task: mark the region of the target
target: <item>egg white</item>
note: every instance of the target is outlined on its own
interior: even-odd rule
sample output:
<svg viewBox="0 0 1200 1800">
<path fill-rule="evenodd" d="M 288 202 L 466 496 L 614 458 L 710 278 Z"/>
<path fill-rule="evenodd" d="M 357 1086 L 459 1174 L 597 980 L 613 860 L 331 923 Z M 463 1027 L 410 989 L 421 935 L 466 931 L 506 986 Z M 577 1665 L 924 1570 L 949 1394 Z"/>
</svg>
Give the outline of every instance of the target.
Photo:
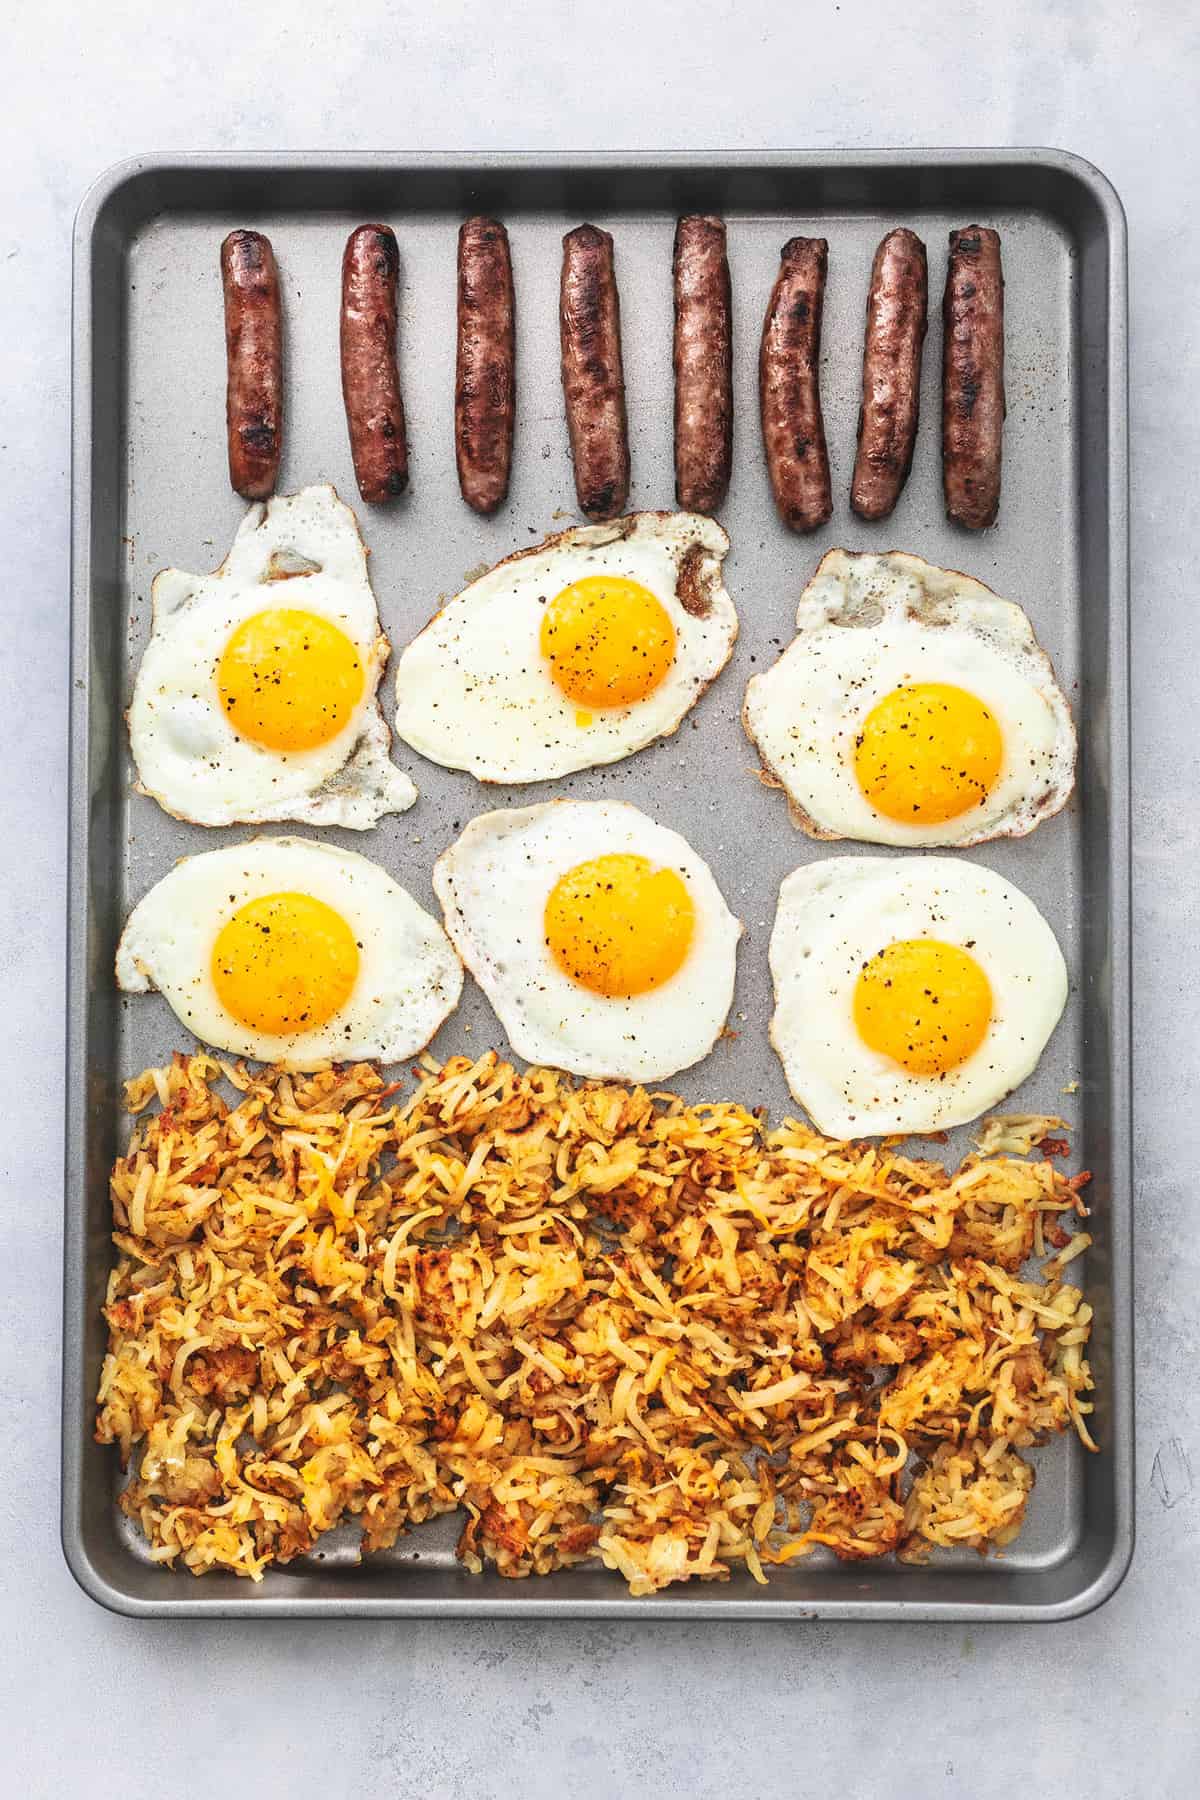
<svg viewBox="0 0 1200 1800">
<path fill-rule="evenodd" d="M 796 636 L 772 668 L 754 676 L 748 684 L 743 713 L 745 729 L 760 753 L 767 778 L 786 790 L 795 822 L 815 838 L 843 838 L 899 846 L 967 846 L 1004 835 L 1022 836 L 1063 807 L 1073 787 L 1077 743 L 1070 710 L 1024 611 L 975 580 L 899 551 L 880 555 L 830 550 L 799 600 Z M 864 719 L 878 701 L 900 687 L 927 682 L 951 683 L 973 694 L 993 713 L 1003 738 L 1004 756 L 998 779 L 980 804 L 947 821 L 910 824 L 888 818 L 873 807 L 859 785 L 854 766 L 855 740 Z"/>
<path fill-rule="evenodd" d="M 436 863 L 432 879 L 449 936 L 490 1001 L 514 1050 L 529 1063 L 550 1065 L 581 1076 L 638 1081 L 661 1080 L 698 1062 L 708 1053 L 723 1028 L 733 996 L 737 944 L 743 928 L 729 910 L 708 867 L 684 839 L 627 803 L 560 800 L 526 808 L 494 811 L 475 818 Z M 579 864 L 607 854 L 634 854 L 680 874 L 694 904 L 695 930 L 686 959 L 673 977 L 649 992 L 627 998 L 605 998 L 566 977 L 544 941 L 545 902 L 559 878 Z"/>
<path fill-rule="evenodd" d="M 183 1024 L 204 1044 L 296 1070 L 311 1070 L 332 1061 L 371 1059 L 392 1064 L 419 1052 L 458 1003 L 463 981 L 462 966 L 439 924 L 388 873 L 361 855 L 315 840 L 285 837 L 259 839 L 183 859 L 145 895 L 129 917 L 116 956 L 117 986 L 128 992 L 160 991 Z M 218 996 L 211 970 L 214 941 L 227 920 L 251 899 L 276 892 L 300 892 L 325 903 L 347 922 L 360 946 L 358 976 L 348 1002 L 321 1027 L 286 1037 L 255 1031 L 230 1014 Z"/>
<path fill-rule="evenodd" d="M 224 563 L 209 576 L 165 569 L 152 582 L 152 632 L 137 675 L 128 720 L 140 789 L 180 819 L 211 826 L 290 820 L 367 830 L 385 813 L 406 810 L 417 798 L 416 786 L 389 758 L 390 736 L 376 693 L 391 648 L 380 626 L 355 515 L 326 484 L 250 507 Z M 297 608 L 331 620 L 355 645 L 363 666 L 363 695 L 341 732 L 327 743 L 303 750 L 278 751 L 236 733 L 223 711 L 217 681 L 219 661 L 233 631 L 250 616 L 272 608 Z"/>
<path fill-rule="evenodd" d="M 721 566 L 730 541 L 719 525 L 702 515 L 646 512 L 605 524 L 573 528 L 505 559 L 452 599 L 402 653 L 397 664 L 395 729 L 419 754 L 447 767 L 467 770 L 484 783 L 529 783 L 618 760 L 673 731 L 729 659 L 738 632 L 736 610 L 722 583 Z M 674 662 L 661 684 L 645 698 L 622 707 L 583 710 L 554 684 L 538 640 L 546 607 L 562 589 L 582 578 L 607 574 L 635 579 L 657 597 L 677 631 Z"/>
<path fill-rule="evenodd" d="M 1066 1005 L 1068 982 L 1065 962 L 1051 928 L 1027 896 L 985 867 L 949 857 L 875 858 L 848 856 L 814 862 L 795 870 L 782 884 L 768 953 L 776 1000 L 769 1032 L 792 1093 L 822 1133 L 837 1138 L 935 1132 L 975 1118 L 992 1108 L 1032 1073 Z M 943 1076 L 914 1074 L 863 1044 L 855 1025 L 852 1000 L 862 967 L 893 941 L 933 937 L 966 949 L 985 971 L 992 989 L 993 1011 L 983 1042 L 971 1056 Z"/>
</svg>

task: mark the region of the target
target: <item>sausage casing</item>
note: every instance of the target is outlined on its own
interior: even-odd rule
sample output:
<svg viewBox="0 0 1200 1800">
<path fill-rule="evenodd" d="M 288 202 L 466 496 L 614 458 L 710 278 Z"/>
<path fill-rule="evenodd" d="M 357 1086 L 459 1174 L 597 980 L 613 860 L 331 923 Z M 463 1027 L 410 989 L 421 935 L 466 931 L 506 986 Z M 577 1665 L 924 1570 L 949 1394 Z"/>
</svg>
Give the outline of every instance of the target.
<svg viewBox="0 0 1200 1800">
<path fill-rule="evenodd" d="M 396 357 L 397 301 L 399 254 L 396 237 L 389 227 L 373 222 L 357 228 L 348 239 L 343 257 L 340 335 L 342 386 L 355 473 L 362 500 L 373 504 L 402 494 L 409 478 L 406 428 Z"/>
<path fill-rule="evenodd" d="M 564 236 L 560 300 L 560 326 L 562 381 L 578 503 L 584 515 L 599 522 L 621 514 L 628 497 L 630 465 L 620 333 L 619 303 L 611 234 L 585 223 Z"/>
<path fill-rule="evenodd" d="M 689 215 L 678 219 L 673 254 L 675 407 L 674 440 L 677 503 L 685 509 L 713 514 L 723 501 L 730 479 L 732 455 L 732 298 L 724 221 L 715 216 Z"/>
<path fill-rule="evenodd" d="M 506 497 L 510 477 L 515 410 L 515 308 L 510 248 L 504 225 L 487 217 L 473 217 L 461 225 L 458 243 L 457 351 L 455 394 L 455 437 L 458 477 L 463 497 L 476 512 L 492 514 Z"/>
<path fill-rule="evenodd" d="M 270 241 L 260 233 L 241 229 L 231 232 L 222 243 L 220 256 L 224 304 L 227 369 L 227 431 L 230 478 L 234 491 L 247 500 L 266 499 L 275 490 L 282 445 L 282 307 L 277 266 Z"/>
<path fill-rule="evenodd" d="M 780 516 L 794 531 L 809 532 L 826 522 L 832 513 L 831 483 L 819 388 L 820 339 L 828 256 L 827 240 L 795 237 L 783 246 L 780 272 L 773 289 L 764 324 L 760 353 L 760 398 L 764 447 L 773 492 Z"/>
<path fill-rule="evenodd" d="M 982 529 L 995 522 L 999 507 L 1005 403 L 1004 388 L 1004 288 L 999 234 L 993 230 L 975 225 L 950 232 L 950 250 L 944 300 L 943 399 L 943 478 L 946 511 L 950 519 L 970 529 Z"/>
<path fill-rule="evenodd" d="M 922 352 L 927 326 L 928 294 L 927 258 L 924 243 L 910 230 L 903 228 L 887 233 L 875 252 L 868 297 L 863 362 L 863 394 L 858 427 L 858 445 L 851 489 L 851 507 L 859 517 L 869 520 L 883 520 L 894 508 L 910 471 L 918 425 Z"/>
</svg>

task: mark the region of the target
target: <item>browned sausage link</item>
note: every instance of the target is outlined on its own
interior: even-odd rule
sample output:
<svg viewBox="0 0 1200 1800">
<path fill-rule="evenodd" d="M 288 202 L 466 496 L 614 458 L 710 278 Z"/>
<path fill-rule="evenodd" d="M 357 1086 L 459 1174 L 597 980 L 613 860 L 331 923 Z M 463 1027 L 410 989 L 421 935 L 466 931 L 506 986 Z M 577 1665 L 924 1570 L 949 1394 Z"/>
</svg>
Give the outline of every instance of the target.
<svg viewBox="0 0 1200 1800">
<path fill-rule="evenodd" d="M 343 257 L 340 343 L 343 393 L 356 478 L 362 499 L 371 504 L 402 494 L 408 486 L 408 447 L 396 356 L 397 298 L 399 255 L 395 234 L 383 224 L 360 225 L 349 237 Z"/>
<path fill-rule="evenodd" d="M 674 290 L 675 458 L 677 502 L 683 508 L 711 514 L 720 506 L 729 485 L 732 456 L 732 301 L 724 221 L 713 216 L 691 215 L 678 219 L 674 244 L 673 272 Z"/>
<path fill-rule="evenodd" d="M 227 370 L 227 427 L 230 480 L 235 491 L 248 501 L 268 498 L 275 489 L 282 444 L 282 325 L 280 287 L 274 254 L 268 238 L 256 232 L 241 229 L 231 232 L 222 243 L 220 258 L 224 299 Z"/>
<path fill-rule="evenodd" d="M 781 517 L 794 531 L 812 531 L 827 521 L 832 511 L 831 481 L 819 390 L 819 363 L 822 313 L 828 258 L 826 240 L 795 237 L 783 246 L 781 266 L 765 319 L 760 355 L 760 395 L 764 446 L 775 501 Z"/>
<path fill-rule="evenodd" d="M 562 380 L 578 502 L 582 512 L 596 522 L 621 514 L 628 496 L 630 466 L 620 334 L 619 304 L 610 234 L 586 223 L 565 235 L 560 298 L 560 323 Z"/>
<path fill-rule="evenodd" d="M 943 476 L 946 511 L 950 519 L 973 530 L 990 526 L 997 517 L 1000 496 L 1003 424 L 1005 414 L 1003 284 L 999 235 L 993 230 L 974 225 L 950 232 L 950 253 L 944 299 L 943 403 Z"/>
<path fill-rule="evenodd" d="M 863 395 L 858 427 L 858 446 L 851 490 L 851 509 L 864 520 L 881 520 L 892 513 L 911 468 L 918 423 L 922 350 L 927 327 L 927 258 L 924 243 L 909 229 L 889 231 L 876 250 L 868 295 L 863 364 Z"/>
<path fill-rule="evenodd" d="M 455 433 L 458 476 L 463 497 L 478 513 L 491 514 L 507 495 L 510 475 L 515 411 L 515 310 L 511 260 L 507 233 L 501 222 L 477 216 L 461 225 L 458 244 L 457 352 L 455 398 Z"/>
</svg>

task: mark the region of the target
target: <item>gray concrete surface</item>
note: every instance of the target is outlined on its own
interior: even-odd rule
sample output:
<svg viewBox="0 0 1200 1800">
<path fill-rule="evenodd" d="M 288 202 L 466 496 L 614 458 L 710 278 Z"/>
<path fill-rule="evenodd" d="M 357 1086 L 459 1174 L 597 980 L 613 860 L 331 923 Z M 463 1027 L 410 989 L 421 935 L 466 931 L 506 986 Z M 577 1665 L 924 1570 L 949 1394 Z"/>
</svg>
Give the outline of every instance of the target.
<svg viewBox="0 0 1200 1800">
<path fill-rule="evenodd" d="M 1200 612 L 1195 490 L 1200 458 L 1200 237 L 1193 226 L 1200 26 L 1180 1 L 1048 0 L 782 6 L 757 0 L 612 0 L 603 8 L 365 0 L 306 11 L 291 0 L 79 4 L 19 0 L 6 11 L 3 177 L 0 654 L 0 960 L 5 1024 L 0 1049 L 10 1120 L 0 1151 L 0 1346 L 6 1444 L 0 1534 L 5 1600 L 0 1637 L 1 1788 L 15 1794 L 306 1795 L 551 1796 L 568 1787 L 597 1796 L 1006 1796 L 1012 1793 L 1184 1797 L 1200 1789 L 1196 1695 L 1200 1650 L 1200 1392 L 1200 1199 L 1192 1172 L 1200 1040 L 1196 1011 Z M 1128 1582 L 1101 1613 L 1065 1627 L 1020 1628 L 412 1626 L 144 1626 L 103 1614 L 75 1589 L 58 1552 L 57 1519 L 61 1038 L 65 763 L 69 229 L 78 195 L 100 167 L 135 150 L 270 148 L 531 149 L 840 145 L 1063 144 L 1095 160 L 1115 181 L 1130 212 L 1133 314 L 1139 1377 L 1139 1546 Z"/>
</svg>

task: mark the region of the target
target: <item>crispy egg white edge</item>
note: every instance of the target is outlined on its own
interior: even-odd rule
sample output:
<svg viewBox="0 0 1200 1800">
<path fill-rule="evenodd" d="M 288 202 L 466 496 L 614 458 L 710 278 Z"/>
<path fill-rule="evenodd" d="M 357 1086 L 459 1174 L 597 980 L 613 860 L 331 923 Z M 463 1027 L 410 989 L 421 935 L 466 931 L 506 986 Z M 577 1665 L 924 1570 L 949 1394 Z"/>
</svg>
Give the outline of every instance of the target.
<svg viewBox="0 0 1200 1800">
<path fill-rule="evenodd" d="M 466 770 L 484 785 L 526 785 L 617 761 L 672 733 L 730 660 L 739 630 L 736 609 L 722 581 L 722 565 L 730 544 L 724 529 L 703 514 L 640 512 L 605 525 L 574 527 L 504 558 L 444 605 L 397 657 L 395 732 L 413 750 L 444 767 Z M 627 707 L 599 710 L 589 726 L 576 724 L 577 708 L 554 686 L 542 664 L 536 628 L 523 643 L 527 661 L 500 701 L 490 708 L 447 688 L 447 674 L 457 666 L 456 648 L 462 628 L 492 603 L 535 580 L 538 558 L 553 572 L 557 559 L 580 550 L 590 553 L 639 542 L 674 563 L 674 591 L 665 597 L 677 634 L 677 661 L 656 693 Z M 538 745 L 520 747 L 521 765 L 501 764 L 492 751 L 479 749 L 480 719 L 497 720 L 511 750 L 513 723 L 529 730 L 535 704 Z M 691 613 L 678 595 L 682 558 L 694 547 L 706 553 L 701 578 L 709 605 L 704 617 Z M 444 714 L 432 728 L 424 701 L 435 682 L 441 708 L 465 699 L 465 716 Z M 696 644 L 711 653 L 694 658 Z M 623 728 L 632 720 L 638 728 L 630 735 Z M 502 657 L 510 646 L 499 643 Z"/>
<path fill-rule="evenodd" d="M 737 946 L 745 928 L 730 910 L 705 860 L 679 835 L 627 802 L 559 799 L 523 808 L 501 809 L 475 817 L 435 863 L 432 880 L 450 938 L 488 1000 L 514 1051 L 529 1063 L 557 1067 L 584 1078 L 635 1081 L 661 1080 L 693 1066 L 708 1054 L 724 1030 L 734 993 Z M 680 971 L 662 986 L 628 1000 L 610 1000 L 594 994 L 563 975 L 545 947 L 539 922 L 536 953 L 497 939 L 491 922 L 515 912 L 511 896 L 504 894 L 504 915 L 474 907 L 471 894 L 461 895 L 462 870 L 482 866 L 492 895 L 501 898 L 503 875 L 486 853 L 492 843 L 529 837 L 541 851 L 542 828 L 559 815 L 599 826 L 599 833 L 576 837 L 561 865 L 539 858 L 538 868 L 547 870 L 547 880 L 535 879 L 541 909 L 555 879 L 580 862 L 610 852 L 648 855 L 652 862 L 679 870 L 695 900 L 699 935 Z M 638 1055 L 626 1048 L 592 1054 L 564 1045 L 555 1028 L 507 1003 L 516 990 L 510 976 L 536 993 L 554 992 L 569 1015 L 606 1016 L 619 1026 L 635 1025 L 639 1034 L 691 1000 L 691 982 L 699 983 L 713 953 L 720 959 L 721 982 L 701 985 L 700 1000 L 707 1003 L 698 1033 L 682 1050 L 645 1048 Z"/>
<path fill-rule="evenodd" d="M 1068 996 L 1068 975 L 1062 951 L 1049 924 L 1027 894 L 982 865 L 954 857 L 884 858 L 845 856 L 803 864 L 782 882 L 767 955 L 776 999 L 767 1031 L 791 1092 L 822 1134 L 841 1139 L 899 1134 L 918 1135 L 965 1123 L 985 1114 L 1033 1073 L 1061 1017 Z M 1000 1050 L 1009 1053 L 1009 1065 L 999 1077 L 985 1065 L 997 1052 L 997 1025 L 994 1019 L 980 1048 L 945 1078 L 914 1076 L 862 1044 L 852 1023 L 852 995 L 860 966 L 893 938 L 892 928 L 872 910 L 862 943 L 843 971 L 848 939 L 862 928 L 854 904 L 885 906 L 888 894 L 898 894 L 922 916 L 938 894 L 960 897 L 979 908 L 982 893 L 990 905 L 1005 903 L 1017 915 L 1016 928 L 1034 940 L 1048 984 L 1033 1019 L 1015 996 L 1009 970 L 997 966 L 995 953 L 979 951 L 982 928 L 997 922 L 980 914 L 964 916 L 1001 1012 Z M 854 1058 L 849 1070 L 892 1090 L 895 1098 L 857 1111 L 819 1065 L 831 1045 Z M 962 932 L 911 930 L 902 919 L 895 928 L 903 936 L 940 936 L 947 942 L 961 941 Z M 830 992 L 820 939 L 826 939 L 839 958 Z M 808 1019 L 833 1038 L 815 1043 L 810 1031 L 799 1056 L 796 1052 Z M 819 940 L 797 956 L 797 936 L 807 928 Z M 1015 922 L 1009 918 L 996 940 L 1004 949 Z M 1012 1042 L 1031 1026 L 1037 1026 L 1028 1044 Z M 814 996 L 806 988 L 819 979 L 823 991 Z M 812 913 L 825 915 L 818 931 Z"/>
<path fill-rule="evenodd" d="M 825 553 L 799 599 L 795 636 L 771 668 L 756 674 L 748 681 L 742 714 L 744 731 L 763 762 L 762 780 L 785 791 L 793 824 L 815 839 L 827 841 L 850 839 L 893 846 L 966 848 L 1004 836 L 1023 837 L 1061 810 L 1073 792 L 1078 739 L 1068 703 L 1059 685 L 1050 658 L 1037 639 L 1030 621 L 1018 603 L 1003 599 L 975 578 L 934 565 L 908 552 L 850 552 L 836 548 Z M 919 583 L 932 604 L 957 610 L 958 601 L 966 600 L 968 621 L 984 611 L 1011 627 L 1006 633 L 989 632 L 958 620 L 951 621 L 987 645 L 987 654 L 1012 669 L 1017 658 L 1029 663 L 1043 679 L 1028 683 L 1034 692 L 1047 697 L 1055 723 L 1055 747 L 1061 742 L 1066 754 L 1051 758 L 1051 782 L 1037 808 L 1009 813 L 986 802 L 975 827 L 963 827 L 968 815 L 936 825 L 909 828 L 878 814 L 852 784 L 862 812 L 853 829 L 840 830 L 810 810 L 815 800 L 771 757 L 766 697 L 782 684 L 781 675 L 816 635 L 825 631 L 868 632 L 895 615 L 907 615 L 907 604 L 896 594 L 873 598 L 883 617 L 864 626 L 841 622 L 853 604 L 849 589 L 851 581 L 877 567 L 891 568 Z M 864 692 L 863 714 L 892 689 Z M 1020 782 L 1002 782 L 1003 792 L 1021 793 Z M 996 637 L 1011 648 L 1008 656 L 994 647 Z M 928 628 L 937 631 L 943 622 L 931 621 Z"/>
</svg>

